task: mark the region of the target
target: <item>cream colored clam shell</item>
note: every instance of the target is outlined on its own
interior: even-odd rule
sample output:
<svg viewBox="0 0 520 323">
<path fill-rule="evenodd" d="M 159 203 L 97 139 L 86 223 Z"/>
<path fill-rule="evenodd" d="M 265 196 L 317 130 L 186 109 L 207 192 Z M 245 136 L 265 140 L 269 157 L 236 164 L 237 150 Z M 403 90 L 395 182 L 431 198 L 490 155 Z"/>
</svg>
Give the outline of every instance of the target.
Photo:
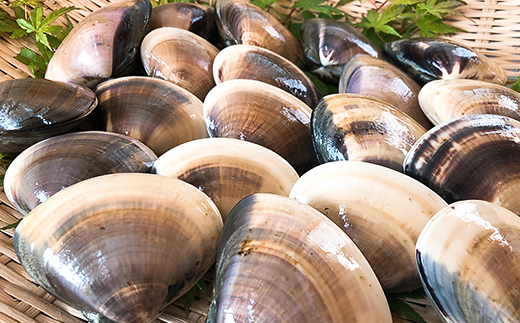
<svg viewBox="0 0 520 323">
<path fill-rule="evenodd" d="M 445 201 L 423 184 L 401 173 L 382 166 L 364 162 L 348 161 L 325 163 L 304 174 L 295 184 L 290 193 L 290 197 L 313 207 L 325 215 L 342 228 L 357 245 L 371 265 L 386 292 L 410 291 L 420 287 L 420 283 L 415 263 L 415 243 L 423 227 L 434 214 L 447 205 Z"/>
</svg>

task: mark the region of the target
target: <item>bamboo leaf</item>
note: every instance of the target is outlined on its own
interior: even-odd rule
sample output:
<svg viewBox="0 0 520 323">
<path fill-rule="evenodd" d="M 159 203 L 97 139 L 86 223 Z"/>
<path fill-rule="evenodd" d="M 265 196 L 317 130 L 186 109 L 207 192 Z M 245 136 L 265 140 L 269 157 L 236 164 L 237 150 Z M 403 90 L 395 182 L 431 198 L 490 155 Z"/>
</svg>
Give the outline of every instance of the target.
<svg viewBox="0 0 520 323">
<path fill-rule="evenodd" d="M 1 228 L 0 229 L 1 230 L 5 230 L 13 228 L 16 228 L 19 223 L 20 223 L 22 219 L 20 219 L 15 222 L 9 225 L 5 226 Z M 3 185 L 3 175 L 2 178 L 2 184 L 0 185 Z"/>
</svg>

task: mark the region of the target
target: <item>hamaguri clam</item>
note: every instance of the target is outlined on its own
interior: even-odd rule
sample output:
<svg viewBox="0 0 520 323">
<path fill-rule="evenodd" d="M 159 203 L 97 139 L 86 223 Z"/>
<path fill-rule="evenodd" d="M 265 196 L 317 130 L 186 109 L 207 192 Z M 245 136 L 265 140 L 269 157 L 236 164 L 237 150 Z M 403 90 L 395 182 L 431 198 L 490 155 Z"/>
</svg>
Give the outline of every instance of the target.
<svg viewBox="0 0 520 323">
<path fill-rule="evenodd" d="M 326 217 L 309 206 L 283 196 L 262 193 L 249 196 L 240 201 L 230 213 L 225 223 L 219 243 L 216 265 L 215 294 L 206 323 L 237 322 L 338 322 L 383 323 L 392 322 L 389 308 L 380 285 L 368 263 L 351 239 Z"/>
<path fill-rule="evenodd" d="M 146 323 L 154 321 L 165 307 L 192 287 L 212 265 L 222 227 L 222 220 L 217 208 L 206 195 L 193 186 L 176 179 L 158 175 L 133 173 L 101 176 L 80 182 L 57 193 L 26 216 L 17 227 L 14 237 L 15 251 L 23 266 L 35 281 L 55 297 L 77 309 L 92 313 L 99 313 L 101 317 L 120 323 Z"/>
</svg>

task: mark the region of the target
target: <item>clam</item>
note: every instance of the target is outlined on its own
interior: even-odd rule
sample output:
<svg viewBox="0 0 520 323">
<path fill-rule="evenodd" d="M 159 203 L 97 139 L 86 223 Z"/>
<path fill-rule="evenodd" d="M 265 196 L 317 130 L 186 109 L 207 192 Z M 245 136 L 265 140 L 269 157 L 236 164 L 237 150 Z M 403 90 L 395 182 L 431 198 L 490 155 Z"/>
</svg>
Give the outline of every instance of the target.
<svg viewBox="0 0 520 323">
<path fill-rule="evenodd" d="M 303 55 L 300 43 L 298 41 L 285 26 L 275 18 L 257 6 L 250 3 L 246 0 L 217 0 L 215 3 L 215 11 L 218 30 L 225 45 L 228 46 L 239 44 L 252 45 L 265 48 L 274 52 L 284 57 L 298 66 L 303 67 Z"/>
<path fill-rule="evenodd" d="M 323 98 L 313 112 L 312 117 L 312 136 L 318 159 L 322 163 L 345 160 L 364 161 L 381 165 L 403 172 L 402 164 L 406 155 L 416 141 L 425 133 L 425 129 L 403 112 L 388 104 L 372 97 L 350 94 L 332 94 Z"/>
<path fill-rule="evenodd" d="M 215 294 L 207 322 L 342 322 L 384 323 L 392 321 L 389 308 L 379 283 L 368 263 L 351 239 L 327 218 L 313 208 L 286 197 L 270 194 L 255 194 L 242 199 L 230 213 L 225 223 L 219 243 L 216 267 Z"/>
<path fill-rule="evenodd" d="M 277 154 L 266 148 L 250 142 L 227 138 L 211 138 L 191 141 L 170 150 L 159 158 L 154 164 L 152 172 L 160 175 L 174 177 L 185 181 L 195 186 L 208 195 L 217 206 L 224 220 L 234 205 L 247 195 L 262 192 L 288 196 L 294 182 L 298 179 L 298 175 L 292 166 Z"/>
<path fill-rule="evenodd" d="M 192 32 L 200 36 L 205 39 L 209 39 L 216 29 L 215 16 L 213 8 L 202 4 L 179 2 L 174 2 L 172 3 L 167 3 L 155 6 L 152 10 L 148 30 L 150 31 L 158 28 L 167 27 L 174 27 L 184 29 Z"/>
<path fill-rule="evenodd" d="M 520 215 L 520 201 L 517 197 L 520 193 L 520 171 L 518 165 L 520 158 L 520 122 L 505 116 L 491 115 L 471 115 L 458 118 L 439 125 L 429 130 L 414 144 L 404 161 L 404 167 L 405 173 L 417 179 L 429 187 L 450 203 L 461 200 L 476 199 L 488 201 L 502 206 Z"/>
<path fill-rule="evenodd" d="M 194 286 L 213 263 L 222 226 L 222 220 L 213 202 L 203 193 L 191 185 L 176 179 L 158 175 L 133 173 L 106 175 L 83 181 L 58 192 L 26 216 L 16 228 L 14 239 L 15 251 L 21 263 L 34 280 L 56 298 L 86 313 L 98 313 L 102 317 L 118 323 L 153 322 L 166 306 Z"/>
<path fill-rule="evenodd" d="M 325 215 L 340 227 L 354 242 L 369 262 L 385 292 L 401 292 L 415 290 L 421 286 L 415 260 L 415 243 L 423 228 L 432 216 L 447 205 L 444 200 L 423 184 L 401 173 L 382 166 L 356 161 L 342 161 L 323 164 L 304 174 L 294 185 L 289 196 L 302 203 L 308 204 Z"/>
<path fill-rule="evenodd" d="M 374 97 L 390 104 L 402 111 L 415 120 L 426 129 L 433 127 L 431 123 L 422 111 L 418 101 L 418 94 L 422 87 L 408 75 L 398 68 L 386 61 L 374 58 L 365 54 L 357 54 L 347 61 L 339 80 L 339 93 L 349 93 L 365 95 Z"/>
<path fill-rule="evenodd" d="M 385 52 L 401 68 L 421 82 L 427 82 L 439 79 L 462 79 L 467 78 L 480 80 L 504 85 L 507 81 L 507 76 L 504 70 L 489 58 L 477 52 L 470 48 L 450 39 L 436 38 L 413 38 L 384 43 L 383 48 Z"/>
<path fill-rule="evenodd" d="M 382 58 L 382 54 L 381 50 L 359 31 L 343 22 L 328 19 L 316 18 L 304 20 L 300 32 L 306 60 L 311 64 L 311 72 L 321 78 L 331 82 L 338 83 L 344 64 L 352 57 L 357 54 L 366 54 L 376 58 Z"/>
<path fill-rule="evenodd" d="M 187 90 L 203 101 L 207 93 L 213 88 L 215 84 L 213 80 L 212 69 L 213 61 L 219 50 L 206 40 L 189 31 L 178 28 L 170 27 L 164 27 L 152 31 L 145 37 L 141 45 L 141 58 L 145 69 L 148 75 L 172 82 Z"/>
<path fill-rule="evenodd" d="M 0 82 L 0 152 L 7 153 L 18 153 L 35 143 L 50 137 L 64 133 L 71 130 L 94 110 L 98 102 L 94 93 L 88 88 L 78 85 L 42 79 L 21 79 L 7 80 Z"/>
<path fill-rule="evenodd" d="M 431 302 L 444 322 L 520 322 L 520 301 L 518 294 L 520 287 L 520 220 L 517 215 L 500 206 L 479 200 L 468 200 L 454 203 L 438 212 L 425 227 L 417 242 L 417 264 L 425 290 Z"/>
<path fill-rule="evenodd" d="M 428 118 L 436 125 L 465 115 L 486 114 L 494 114 L 506 116 L 520 121 L 520 94 L 504 86 L 483 81 L 464 79 L 462 80 L 439 80 L 430 82 L 423 86 L 419 94 L 419 102 L 421 107 Z"/>
<path fill-rule="evenodd" d="M 240 139 L 258 144 L 274 151 L 287 161 L 301 174 L 317 164 L 315 153 L 312 144 L 310 122 L 312 110 L 301 101 L 288 93 L 274 86 L 256 80 L 229 80 L 218 85 L 208 93 L 203 105 L 204 116 L 208 132 L 211 137 L 223 137 Z"/>
<path fill-rule="evenodd" d="M 152 7 L 149 0 L 125 0 L 109 4 L 85 17 L 66 37 L 54 54 L 47 67 L 45 78 L 58 81 L 77 83 L 92 88 L 98 84 L 119 73 L 130 65 L 138 51 L 138 47 L 146 32 Z"/>
<path fill-rule="evenodd" d="M 50 138 L 31 146 L 16 157 L 6 171 L 4 181 L 4 190 L 8 198 L 22 214 L 26 214 L 57 192 L 80 181 L 105 174 L 135 172 L 151 172 L 152 163 L 158 158 L 148 147 L 136 140 L 123 135 L 105 132 L 87 131 L 62 135 Z"/>
<path fill-rule="evenodd" d="M 106 131 L 124 134 L 141 141 L 153 150 L 158 156 L 174 147 L 187 141 L 209 137 L 206 128 L 202 113 L 203 103 L 194 95 L 177 85 L 164 80 L 147 77 L 124 77 L 107 81 L 101 84 L 96 88 L 95 92 L 99 100 L 99 104 L 96 111 L 102 124 L 101 129 Z"/>
<path fill-rule="evenodd" d="M 311 108 L 315 107 L 319 99 L 319 95 L 315 86 L 309 78 L 298 67 L 288 60 L 281 56 L 269 50 L 260 47 L 248 45 L 234 45 L 226 48 L 218 53 L 213 63 L 213 75 L 216 84 L 233 79 L 251 79 L 261 81 L 278 87 L 293 95 L 301 100 Z"/>
</svg>

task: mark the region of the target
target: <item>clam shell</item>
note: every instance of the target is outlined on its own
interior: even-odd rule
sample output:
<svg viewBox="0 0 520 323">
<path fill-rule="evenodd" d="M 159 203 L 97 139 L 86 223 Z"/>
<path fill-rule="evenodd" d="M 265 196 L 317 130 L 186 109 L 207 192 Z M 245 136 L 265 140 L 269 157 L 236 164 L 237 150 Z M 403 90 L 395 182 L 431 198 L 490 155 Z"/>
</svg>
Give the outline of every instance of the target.
<svg viewBox="0 0 520 323">
<path fill-rule="evenodd" d="M 251 79 L 261 81 L 276 86 L 293 95 L 313 109 L 318 102 L 319 95 L 315 86 L 309 78 L 298 67 L 288 60 L 281 56 L 269 50 L 260 47 L 248 45 L 234 45 L 226 48 L 218 53 L 213 63 L 213 74 L 216 85 L 231 79 Z"/>
<path fill-rule="evenodd" d="M 203 103 L 196 96 L 177 85 L 167 81 L 148 77 L 124 77 L 104 82 L 97 87 L 95 92 L 100 101 L 96 111 L 102 124 L 101 129 L 106 131 L 124 134 L 141 141 L 159 155 L 180 144 L 196 139 L 207 138 L 208 135 L 203 117 Z"/>
<path fill-rule="evenodd" d="M 189 91 L 203 101 L 206 95 L 215 84 L 213 79 L 212 70 L 213 61 L 218 52 L 217 48 L 203 38 L 183 29 L 171 27 L 163 27 L 150 32 L 143 40 L 141 47 L 141 58 L 145 69 L 148 75 L 158 78 L 170 81 Z"/>
<path fill-rule="evenodd" d="M 63 41 L 52 57 L 47 67 L 45 78 L 58 81 L 69 82 L 84 85 L 91 88 L 124 70 L 133 61 L 147 29 L 152 8 L 150 0 L 125 0 L 109 4 L 90 14 L 73 28 Z"/>
<path fill-rule="evenodd" d="M 418 99 L 418 94 L 422 87 L 403 71 L 391 64 L 380 59 L 377 59 L 365 54 L 357 54 L 347 61 L 339 80 L 339 93 L 350 93 L 364 95 L 374 97 L 390 104 L 402 111 L 415 120 L 425 129 L 429 129 L 433 126 L 421 109 Z"/>
<path fill-rule="evenodd" d="M 383 45 L 383 49 L 388 56 L 401 68 L 421 82 L 427 82 L 439 79 L 462 79 L 467 78 L 480 80 L 504 85 L 507 81 L 507 76 L 504 70 L 497 65 L 492 60 L 468 47 L 450 39 L 436 38 L 414 38 L 388 42 Z"/>
<path fill-rule="evenodd" d="M 508 117 L 493 115 L 472 115 L 459 118 L 439 125 L 426 132 L 414 145 L 405 159 L 404 164 L 405 173 L 417 179 L 435 191 L 449 203 L 461 200 L 474 199 L 485 200 L 503 206 L 520 215 L 520 202 L 518 198 L 520 191 L 520 172 L 518 166 L 520 159 L 520 122 Z"/>
<path fill-rule="evenodd" d="M 419 103 L 424 112 L 431 121 L 436 125 L 465 115 L 486 114 L 494 114 L 506 116 L 520 121 L 520 94 L 504 86 L 477 80 L 464 79 L 462 80 L 439 80 L 430 82 L 423 86 L 419 94 Z"/>
<path fill-rule="evenodd" d="M 225 221 L 230 210 L 245 196 L 256 193 L 270 193 L 288 196 L 293 185 L 299 176 L 291 165 L 277 154 L 266 148 L 250 142 L 227 138 L 211 138 L 191 141 L 172 149 L 162 156 L 154 163 L 153 172 L 160 175 L 178 178 L 192 184 L 208 195 L 217 206 Z"/>
<path fill-rule="evenodd" d="M 396 170 L 401 171 L 404 158 L 414 143 L 425 133 L 425 129 L 403 112 L 388 104 L 375 98 L 353 94 L 332 94 L 323 98 L 313 112 L 312 117 L 312 136 L 318 159 L 321 163 L 344 160 L 365 161 L 385 166 Z"/>
<path fill-rule="evenodd" d="M 70 130 L 83 120 L 94 110 L 98 103 L 96 96 L 92 91 L 85 87 L 73 84 L 41 79 L 26 78 L 22 79 L 7 80 L 0 82 L 0 152 L 7 153 L 18 153 L 30 146 L 44 139 L 64 133 Z"/>
<path fill-rule="evenodd" d="M 152 322 L 167 305 L 194 286 L 213 263 L 222 226 L 222 221 L 217 209 L 208 197 L 193 186 L 173 178 L 149 174 L 115 174 L 102 176 L 83 181 L 55 194 L 24 218 L 15 231 L 14 242 L 15 250 L 23 266 L 35 281 L 55 297 L 78 309 L 90 312 L 96 312 L 115 322 Z"/>
<path fill-rule="evenodd" d="M 228 216 L 220 239 L 216 265 L 215 298 L 208 322 L 326 322 L 392 322 L 389 309 L 381 287 L 368 263 L 354 243 L 337 226 L 316 210 L 289 198 L 270 194 L 254 194 L 240 201 Z"/>
<path fill-rule="evenodd" d="M 251 80 L 229 80 L 218 85 L 208 93 L 203 105 L 204 115 L 208 132 L 211 137 L 223 137 L 239 139 L 255 143 L 272 150 L 290 163 L 299 173 L 303 173 L 317 164 L 311 137 L 310 120 L 312 110 L 301 101 L 288 93 L 276 87 L 262 82 Z"/>
<path fill-rule="evenodd" d="M 385 292 L 401 292 L 415 290 L 421 286 L 415 262 L 415 244 L 420 233 L 430 218 L 447 204 L 444 200 L 423 184 L 403 174 L 381 166 L 363 162 L 349 161 L 341 161 L 323 164 L 304 174 L 294 185 L 289 196 L 302 203 L 308 204 L 325 215 L 340 227 L 354 242 L 369 262 Z"/>
<path fill-rule="evenodd" d="M 7 197 L 22 214 L 26 214 L 60 190 L 86 179 L 106 174 L 136 172 L 150 172 L 153 163 L 157 157 L 148 147 L 136 140 L 126 136 L 106 132 L 88 131 L 62 135 L 50 138 L 31 146 L 16 157 L 7 169 L 4 179 L 4 190 Z"/>
<path fill-rule="evenodd" d="M 520 318 L 520 300 L 518 296 L 520 284 L 520 220 L 517 215 L 501 207 L 485 201 L 469 200 L 451 204 L 436 214 L 422 231 L 417 243 L 417 263 L 425 291 L 441 318 L 446 322 L 518 322 Z"/>
<path fill-rule="evenodd" d="M 299 67 L 303 67 L 303 55 L 301 45 L 288 29 L 284 26 L 275 18 L 257 6 L 250 3 L 246 0 L 216 0 L 215 7 L 216 21 L 220 35 L 225 45 L 228 46 L 239 44 L 251 45 L 265 48 L 274 52 L 288 59 Z"/>
</svg>

